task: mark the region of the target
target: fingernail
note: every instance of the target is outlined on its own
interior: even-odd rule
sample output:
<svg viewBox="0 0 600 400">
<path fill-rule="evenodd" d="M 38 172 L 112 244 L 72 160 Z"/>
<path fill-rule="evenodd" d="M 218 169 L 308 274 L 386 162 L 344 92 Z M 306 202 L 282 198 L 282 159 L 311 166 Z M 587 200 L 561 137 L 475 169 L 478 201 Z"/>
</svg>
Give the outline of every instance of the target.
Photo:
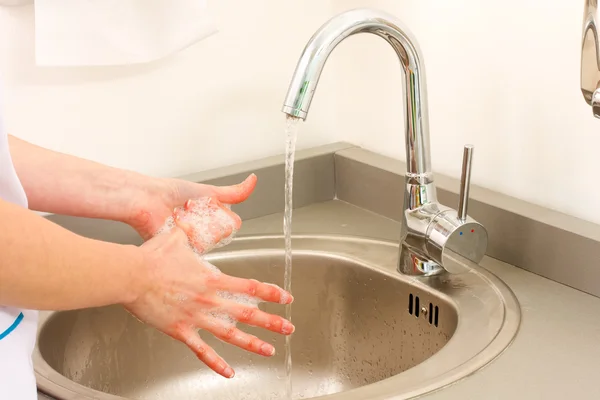
<svg viewBox="0 0 600 400">
<path fill-rule="evenodd" d="M 185 203 L 184 206 L 185 209 L 188 210 L 191 204 L 191 200 L 188 199 Z"/>
<path fill-rule="evenodd" d="M 280 298 L 279 303 L 282 304 L 291 304 L 293 301 L 293 296 L 289 293 L 280 288 L 278 288 L 280 291 Z"/>
<path fill-rule="evenodd" d="M 182 210 L 178 207 L 173 209 L 173 214 L 172 214 L 175 220 L 179 220 L 180 218 L 180 210 Z"/>
<path fill-rule="evenodd" d="M 273 356 L 275 353 L 275 348 L 271 345 L 267 343 L 264 343 L 261 347 L 261 353 L 266 356 Z"/>
<path fill-rule="evenodd" d="M 282 326 L 282 333 L 287 335 L 293 333 L 295 329 L 294 325 L 292 325 L 289 321 L 285 321 Z"/>
<path fill-rule="evenodd" d="M 228 367 L 224 369 L 223 374 L 228 378 L 233 378 L 235 374 L 232 368 Z"/>
</svg>

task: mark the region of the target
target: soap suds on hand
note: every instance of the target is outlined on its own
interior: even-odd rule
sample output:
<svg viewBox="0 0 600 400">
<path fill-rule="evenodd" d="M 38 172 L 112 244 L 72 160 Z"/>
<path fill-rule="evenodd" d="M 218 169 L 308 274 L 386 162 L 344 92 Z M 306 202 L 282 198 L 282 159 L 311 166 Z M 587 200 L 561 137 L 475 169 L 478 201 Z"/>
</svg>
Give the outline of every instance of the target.
<svg viewBox="0 0 600 400">
<path fill-rule="evenodd" d="M 194 236 L 190 238 L 190 242 L 200 244 L 202 248 L 202 252 L 206 253 L 215 248 L 223 247 L 232 242 L 237 232 L 236 223 L 232 217 L 230 210 L 231 206 L 227 204 L 222 204 L 228 211 L 222 208 L 209 197 L 205 197 L 189 201 L 189 208 L 179 207 L 175 209 L 173 214 L 179 215 L 180 221 L 194 228 Z M 172 230 L 176 225 L 174 216 L 170 216 L 165 222 L 163 226 L 158 230 L 157 234 Z M 215 238 L 222 238 L 217 242 L 215 244 Z"/>
<path fill-rule="evenodd" d="M 200 265 L 210 270 L 216 274 L 221 274 L 219 268 L 205 260 L 203 255 L 215 248 L 223 247 L 232 242 L 237 232 L 234 228 L 235 222 L 231 215 L 220 207 L 216 207 L 209 197 L 192 200 L 191 205 L 187 210 L 181 206 L 175 210 L 174 214 L 179 211 L 180 219 L 194 228 L 195 237 L 189 241 L 188 246 L 194 251 Z M 244 294 L 224 291 L 216 291 L 219 297 L 235 302 L 241 305 L 257 308 L 263 301 L 262 299 Z M 208 313 L 214 318 L 224 322 L 228 326 L 235 326 L 238 322 L 227 314 L 219 310 L 212 310 Z M 174 216 L 167 218 L 163 226 L 157 231 L 156 235 L 171 231 L 176 226 Z M 268 284 L 281 291 L 280 304 L 286 304 L 290 297 L 278 285 Z M 231 234 L 214 244 L 215 231 L 219 238 L 231 229 Z M 206 246 L 202 252 L 195 248 L 193 242 L 200 243 Z M 225 205 L 229 210 L 231 205 Z"/>
</svg>

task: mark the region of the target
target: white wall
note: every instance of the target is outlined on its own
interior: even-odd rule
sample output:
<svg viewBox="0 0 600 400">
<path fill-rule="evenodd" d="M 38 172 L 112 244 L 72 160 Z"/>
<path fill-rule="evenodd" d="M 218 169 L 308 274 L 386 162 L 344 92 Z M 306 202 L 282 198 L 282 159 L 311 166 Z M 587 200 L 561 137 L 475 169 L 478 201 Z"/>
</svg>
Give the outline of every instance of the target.
<svg viewBox="0 0 600 400">
<path fill-rule="evenodd" d="M 307 40 L 329 14 L 329 9 L 322 0 L 305 0 L 298 2 L 275 0 L 212 0 L 209 5 L 217 20 L 220 32 L 174 56 L 148 65 L 104 68 L 54 68 L 36 67 L 34 61 L 34 7 L 0 8 L 0 77 L 4 84 L 5 122 L 10 133 L 44 146 L 121 167 L 161 176 L 179 175 L 282 153 L 285 145 L 285 115 L 280 111 L 295 64 Z M 339 140 L 327 104 L 336 91 L 328 90 L 326 81 L 314 114 L 304 130 L 298 146 L 306 147 Z"/>
<path fill-rule="evenodd" d="M 595 207 L 600 191 L 595 178 L 600 170 L 600 121 L 593 118 L 579 91 L 579 65 L 583 1 L 507 0 L 499 3 L 476 0 L 429 1 L 417 0 L 342 0 L 262 1 L 220 0 L 211 3 L 219 21 L 220 33 L 169 59 L 143 66 L 116 68 L 37 68 L 33 61 L 33 14 L 31 8 L 0 10 L 0 70 L 4 80 L 6 121 L 11 133 L 45 146 L 114 165 L 161 176 L 176 175 L 282 153 L 284 119 L 279 110 L 299 54 L 312 33 L 333 14 L 357 6 L 377 7 L 396 15 L 415 33 L 424 55 L 428 81 L 433 170 L 459 177 L 463 143 L 475 144 L 474 183 L 599 223 L 600 208 Z M 329 61 L 297 145 L 302 148 L 343 139 L 389 156 L 404 159 L 402 76 L 395 56 L 384 40 L 364 34 L 339 45 Z"/>
<path fill-rule="evenodd" d="M 594 119 L 580 92 L 579 75 L 583 0 L 507 0 L 503 1 L 459 0 L 440 1 L 406 0 L 332 0 L 334 12 L 361 6 L 376 7 L 394 14 L 404 22 L 417 38 L 424 56 L 428 82 L 430 129 L 433 169 L 459 178 L 463 143 L 475 144 L 473 183 L 595 222 L 600 224 L 600 180 L 600 120 Z M 339 48 L 346 65 L 338 71 L 341 79 L 339 91 L 347 94 L 338 98 L 339 110 L 346 110 L 337 119 L 337 125 L 348 141 L 385 155 L 405 159 L 403 142 L 402 87 L 403 77 L 394 54 L 384 41 L 372 35 L 354 37 Z"/>
</svg>

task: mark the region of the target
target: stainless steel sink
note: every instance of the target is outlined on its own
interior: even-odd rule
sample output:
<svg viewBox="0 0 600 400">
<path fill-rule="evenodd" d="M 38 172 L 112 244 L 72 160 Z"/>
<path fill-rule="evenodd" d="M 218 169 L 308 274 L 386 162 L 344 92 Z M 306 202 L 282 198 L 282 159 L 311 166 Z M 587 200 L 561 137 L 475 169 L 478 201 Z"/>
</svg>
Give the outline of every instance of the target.
<svg viewBox="0 0 600 400">
<path fill-rule="evenodd" d="M 292 318 L 296 328 L 292 341 L 294 398 L 353 399 L 407 398 L 436 390 L 471 374 L 497 357 L 510 343 L 516 334 L 520 320 L 519 306 L 512 292 L 492 274 L 464 259 L 452 258 L 446 261 L 465 268 L 463 273 L 423 277 L 404 276 L 396 272 L 398 243 L 339 236 L 299 236 L 294 238 L 293 291 L 295 298 Z M 268 339 L 276 346 L 277 354 L 270 359 L 255 355 L 219 341 L 207 333 L 201 336 L 237 369 L 234 380 L 223 379 L 201 364 L 184 345 L 140 323 L 119 306 L 74 311 L 42 313 L 34 363 L 40 390 L 58 399 L 128 399 L 168 400 L 191 399 L 284 399 L 284 340 L 282 336 L 245 326 L 244 330 Z M 207 257 L 224 272 L 241 277 L 250 277 L 283 285 L 283 239 L 279 236 L 251 236 L 239 239 Z M 281 305 L 262 304 L 261 308 L 280 314 L 284 312 Z"/>
</svg>

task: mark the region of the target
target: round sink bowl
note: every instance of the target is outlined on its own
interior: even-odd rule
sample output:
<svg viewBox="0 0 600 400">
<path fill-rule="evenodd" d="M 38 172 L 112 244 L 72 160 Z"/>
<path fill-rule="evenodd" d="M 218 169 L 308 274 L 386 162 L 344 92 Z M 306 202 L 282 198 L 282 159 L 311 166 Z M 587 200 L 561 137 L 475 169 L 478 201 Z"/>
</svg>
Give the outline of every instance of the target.
<svg viewBox="0 0 600 400">
<path fill-rule="evenodd" d="M 364 399 L 408 398 L 441 388 L 472 373 L 497 357 L 510 343 L 516 334 L 520 320 L 518 303 L 510 290 L 497 278 L 485 270 L 462 260 L 446 260 L 466 266 L 464 273 L 424 277 L 404 276 L 395 271 L 398 254 L 398 243 L 337 236 L 305 236 L 294 238 L 292 319 L 297 328 L 292 337 L 293 398 Z M 141 323 L 118 306 L 41 314 L 34 362 L 39 390 L 59 400 L 178 400 L 189 399 L 222 400 L 285 399 L 284 337 L 261 329 L 240 325 L 241 329 L 274 343 L 278 354 L 270 358 L 255 355 L 215 339 L 212 335 L 202 332 L 201 337 L 232 365 L 237 374 L 232 380 L 223 379 L 204 366 L 186 346 Z M 262 236 L 241 238 L 206 257 L 225 273 L 283 285 L 283 238 Z M 263 303 L 260 308 L 283 316 L 283 306 Z"/>
</svg>

